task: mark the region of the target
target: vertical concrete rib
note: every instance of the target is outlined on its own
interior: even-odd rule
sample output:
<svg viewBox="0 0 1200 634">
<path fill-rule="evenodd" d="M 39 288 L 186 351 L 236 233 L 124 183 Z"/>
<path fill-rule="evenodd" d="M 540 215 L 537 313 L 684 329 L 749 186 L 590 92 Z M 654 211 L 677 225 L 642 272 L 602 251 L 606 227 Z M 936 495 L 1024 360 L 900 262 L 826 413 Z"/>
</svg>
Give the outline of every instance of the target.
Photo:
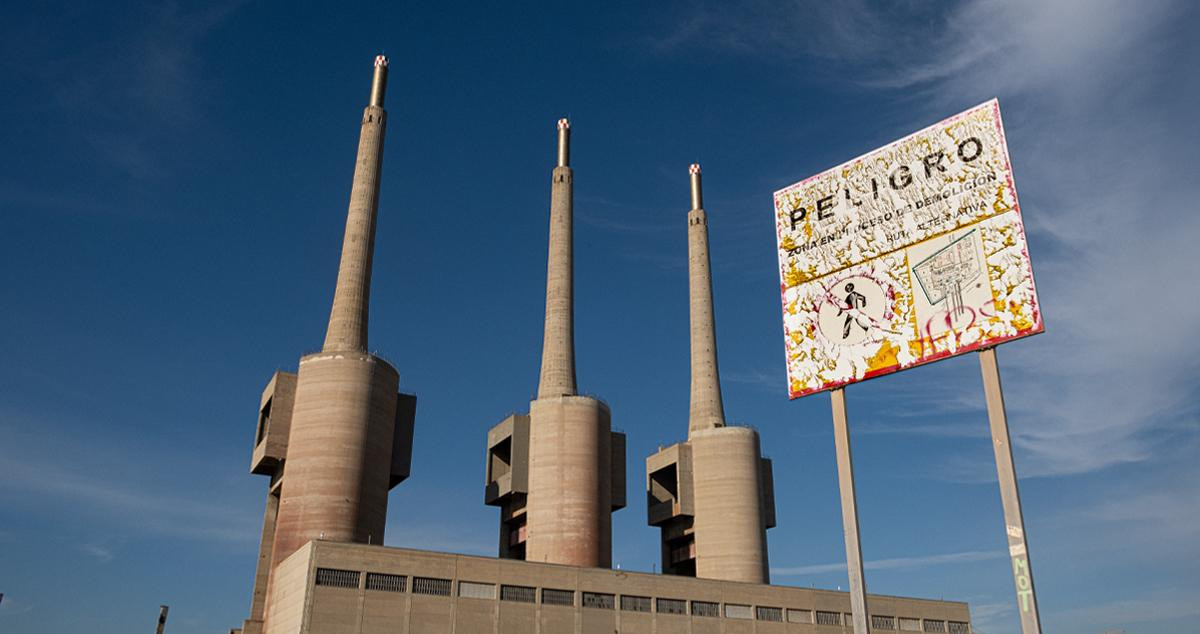
<svg viewBox="0 0 1200 634">
<path fill-rule="evenodd" d="M 688 215 L 688 249 L 691 359 L 691 383 L 689 421 L 689 436 L 693 431 L 723 427 L 725 422 L 717 361 L 707 223 L 707 216 L 702 204 L 700 165 L 694 164 L 689 167 L 691 186 L 692 208 Z"/>
<path fill-rule="evenodd" d="M 538 398 L 576 395 L 576 387 L 573 338 L 573 218 L 573 174 L 568 164 L 569 154 L 569 122 L 565 118 L 558 121 L 558 163 L 552 173 L 552 182 L 544 341 L 542 362 L 538 392 Z"/>
<path fill-rule="evenodd" d="M 383 154 L 386 113 L 383 107 L 388 65 L 387 57 L 381 55 L 376 58 L 370 101 L 364 111 L 339 271 L 328 328 L 323 350 L 367 351 L 367 343 L 371 271 L 380 186 L 380 174 Z"/>
</svg>

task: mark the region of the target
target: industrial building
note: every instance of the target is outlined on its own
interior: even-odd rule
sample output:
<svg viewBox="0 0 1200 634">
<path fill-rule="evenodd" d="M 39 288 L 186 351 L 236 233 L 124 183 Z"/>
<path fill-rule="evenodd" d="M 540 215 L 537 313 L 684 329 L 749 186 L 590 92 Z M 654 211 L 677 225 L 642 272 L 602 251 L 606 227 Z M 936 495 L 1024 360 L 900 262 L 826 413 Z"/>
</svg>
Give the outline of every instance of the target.
<svg viewBox="0 0 1200 634">
<path fill-rule="evenodd" d="M 703 209 L 700 165 L 690 166 L 691 210 L 687 213 L 690 322 L 691 373 L 688 440 L 665 448 L 646 459 L 648 523 L 661 528 L 662 571 L 669 574 L 764 584 L 769 582 L 766 530 L 775 526 L 772 470 L 770 460 L 761 457 L 759 435 L 752 427 L 726 426 L 718 369 L 709 249 L 707 212 Z"/>
<path fill-rule="evenodd" d="M 275 586 L 273 571 L 295 551 L 313 540 L 371 544 L 383 543 L 388 492 L 409 475 L 416 397 L 398 393 L 398 371 L 384 360 L 367 351 L 369 298 L 386 120 L 384 104 L 389 60 L 381 55 L 376 58 L 369 102 L 364 109 L 341 258 L 327 333 L 321 351 L 301 358 L 297 373 L 276 372 L 263 390 L 250 472 L 270 476 L 250 616 L 243 625 L 244 634 L 262 632 L 265 611 L 273 592 L 287 592 Z"/>
<path fill-rule="evenodd" d="M 596 398 L 577 395 L 574 355 L 573 276 L 573 173 L 569 163 L 570 126 L 567 119 L 559 120 L 557 162 L 552 172 L 546 303 L 542 363 L 537 398 L 530 403 L 529 414 L 512 414 L 489 431 L 486 470 L 485 504 L 500 506 L 499 556 L 530 561 L 593 567 L 611 566 L 611 513 L 625 506 L 625 435 L 611 431 L 609 406 Z"/>
<path fill-rule="evenodd" d="M 577 392 L 574 358 L 573 297 L 573 174 L 569 164 L 570 125 L 559 121 L 557 163 L 552 172 L 545 325 L 539 387 L 528 413 L 510 416 L 488 431 L 485 502 L 500 507 L 498 559 L 382 546 L 388 491 L 409 476 L 416 399 L 398 392 L 398 371 L 367 349 L 369 297 L 386 117 L 383 107 L 389 61 L 379 55 L 363 117 L 340 266 L 326 338 L 321 351 L 301 358 L 297 373 L 275 372 L 262 393 L 250 472 L 270 476 L 249 618 L 235 631 L 242 634 L 499 633 L 843 633 L 850 625 L 850 597 L 844 592 L 767 585 L 766 529 L 775 524 L 770 462 L 762 459 L 756 431 L 725 425 L 717 368 L 706 216 L 702 206 L 698 165 L 692 170 L 692 210 L 688 213 L 692 359 L 692 384 L 688 439 L 647 459 L 649 523 L 662 527 L 665 574 L 611 570 L 611 512 L 625 506 L 625 436 L 612 432 L 608 405 Z M 970 633 L 969 612 L 965 603 L 875 596 L 868 603 L 873 630 Z"/>
</svg>

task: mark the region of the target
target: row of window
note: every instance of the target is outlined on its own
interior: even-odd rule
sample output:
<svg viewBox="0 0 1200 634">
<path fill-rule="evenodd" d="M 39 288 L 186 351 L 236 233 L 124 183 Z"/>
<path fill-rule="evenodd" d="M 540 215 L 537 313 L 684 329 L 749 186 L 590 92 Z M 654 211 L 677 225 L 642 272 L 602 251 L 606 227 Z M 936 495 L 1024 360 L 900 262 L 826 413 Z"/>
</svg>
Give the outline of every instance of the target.
<svg viewBox="0 0 1200 634">
<path fill-rule="evenodd" d="M 851 614 L 847 613 L 725 603 L 723 612 L 726 618 L 781 622 L 798 623 L 828 625 L 851 624 Z M 721 617 L 721 604 L 716 602 L 626 595 L 619 595 L 620 610 L 650 613 L 653 604 L 656 613 L 705 617 Z M 963 622 L 878 615 L 871 615 L 871 629 L 957 634 L 970 634 L 969 623 Z M 326 568 L 317 568 L 315 585 L 358 589 L 361 572 Z M 365 582 L 365 589 L 403 593 L 407 591 L 407 576 L 367 572 Z M 411 593 L 438 596 L 452 596 L 452 580 L 413 576 Z M 498 598 L 502 601 L 537 603 L 538 589 L 534 587 L 500 584 Z M 496 600 L 496 584 L 466 581 L 459 581 L 458 597 Z M 575 590 L 541 588 L 541 605 L 575 606 Z M 614 610 L 617 604 L 615 594 L 581 591 L 581 607 Z"/>
</svg>

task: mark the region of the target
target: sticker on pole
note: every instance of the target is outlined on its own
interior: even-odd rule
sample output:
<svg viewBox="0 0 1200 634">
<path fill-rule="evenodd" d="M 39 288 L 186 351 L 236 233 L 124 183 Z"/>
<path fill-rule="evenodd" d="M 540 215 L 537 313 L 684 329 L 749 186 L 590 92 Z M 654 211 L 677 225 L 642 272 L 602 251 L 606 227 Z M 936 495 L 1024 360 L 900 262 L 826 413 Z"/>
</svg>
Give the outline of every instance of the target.
<svg viewBox="0 0 1200 634">
<path fill-rule="evenodd" d="M 774 193 L 789 395 L 795 398 L 1041 332 L 1043 326 L 997 100 L 992 100 L 867 154 Z"/>
</svg>

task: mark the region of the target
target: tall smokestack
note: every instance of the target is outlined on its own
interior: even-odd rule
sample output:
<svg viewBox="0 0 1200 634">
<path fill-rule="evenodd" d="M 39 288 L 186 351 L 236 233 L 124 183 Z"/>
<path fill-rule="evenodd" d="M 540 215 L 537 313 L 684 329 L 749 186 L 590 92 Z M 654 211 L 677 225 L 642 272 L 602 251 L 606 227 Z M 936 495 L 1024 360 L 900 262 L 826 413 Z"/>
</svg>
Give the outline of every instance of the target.
<svg viewBox="0 0 1200 634">
<path fill-rule="evenodd" d="M 569 122 L 562 118 L 558 123 L 558 150 L 552 180 L 543 358 L 537 396 L 530 404 L 529 414 L 512 415 L 489 431 L 486 503 L 501 507 L 500 556 L 540 562 L 590 567 L 608 567 L 611 562 L 611 513 L 625 506 L 625 435 L 611 431 L 611 414 L 607 405 L 594 397 L 577 395 L 573 344 L 572 171 L 569 165 Z"/>
<path fill-rule="evenodd" d="M 691 209 L 688 214 L 689 310 L 691 357 L 691 382 L 688 440 L 658 451 L 647 459 L 648 523 L 661 528 L 663 573 L 753 583 L 769 582 L 766 530 L 775 525 L 772 469 L 770 461 L 762 457 L 758 432 L 747 426 L 726 426 L 719 380 L 706 212 L 703 208 L 700 165 L 690 165 Z"/>
<path fill-rule="evenodd" d="M 389 61 L 383 54 L 376 57 L 369 103 L 364 112 L 338 277 L 328 328 L 323 350 L 367 351 L 367 344 L 371 272 L 380 186 L 379 178 L 382 162 L 386 121 L 386 112 L 383 108 Z"/>
<path fill-rule="evenodd" d="M 558 121 L 558 161 L 552 173 L 551 205 L 543 354 L 538 393 L 538 398 L 576 395 L 573 326 L 573 176 L 569 164 L 569 122 L 565 118 Z"/>
<path fill-rule="evenodd" d="M 382 106 L 389 60 L 381 55 L 376 57 L 370 100 L 364 109 L 339 273 L 327 335 L 322 351 L 300 359 L 271 555 L 272 567 L 312 539 L 340 542 L 383 543 L 388 491 L 400 480 L 393 473 L 393 443 L 397 427 L 398 373 L 389 363 L 367 352 L 368 303 L 386 119 Z"/>
<path fill-rule="evenodd" d="M 270 476 L 250 614 L 242 630 L 247 634 L 260 634 L 271 629 L 266 622 L 274 600 L 274 570 L 279 563 L 310 541 L 383 544 L 389 490 L 408 477 L 416 397 L 398 394 L 399 376 L 394 366 L 367 351 L 368 307 L 386 117 L 383 107 L 389 60 L 382 55 L 376 56 L 369 100 L 362 114 L 360 136 L 336 288 L 323 350 L 301 357 L 297 373 L 276 372 L 262 394 L 251 472 Z"/>
<path fill-rule="evenodd" d="M 689 419 L 689 433 L 698 430 L 723 427 L 725 422 L 717 361 L 707 220 L 702 201 L 700 164 L 693 164 L 689 167 L 692 208 L 688 215 L 688 248 L 691 362 L 691 385 Z"/>
</svg>

